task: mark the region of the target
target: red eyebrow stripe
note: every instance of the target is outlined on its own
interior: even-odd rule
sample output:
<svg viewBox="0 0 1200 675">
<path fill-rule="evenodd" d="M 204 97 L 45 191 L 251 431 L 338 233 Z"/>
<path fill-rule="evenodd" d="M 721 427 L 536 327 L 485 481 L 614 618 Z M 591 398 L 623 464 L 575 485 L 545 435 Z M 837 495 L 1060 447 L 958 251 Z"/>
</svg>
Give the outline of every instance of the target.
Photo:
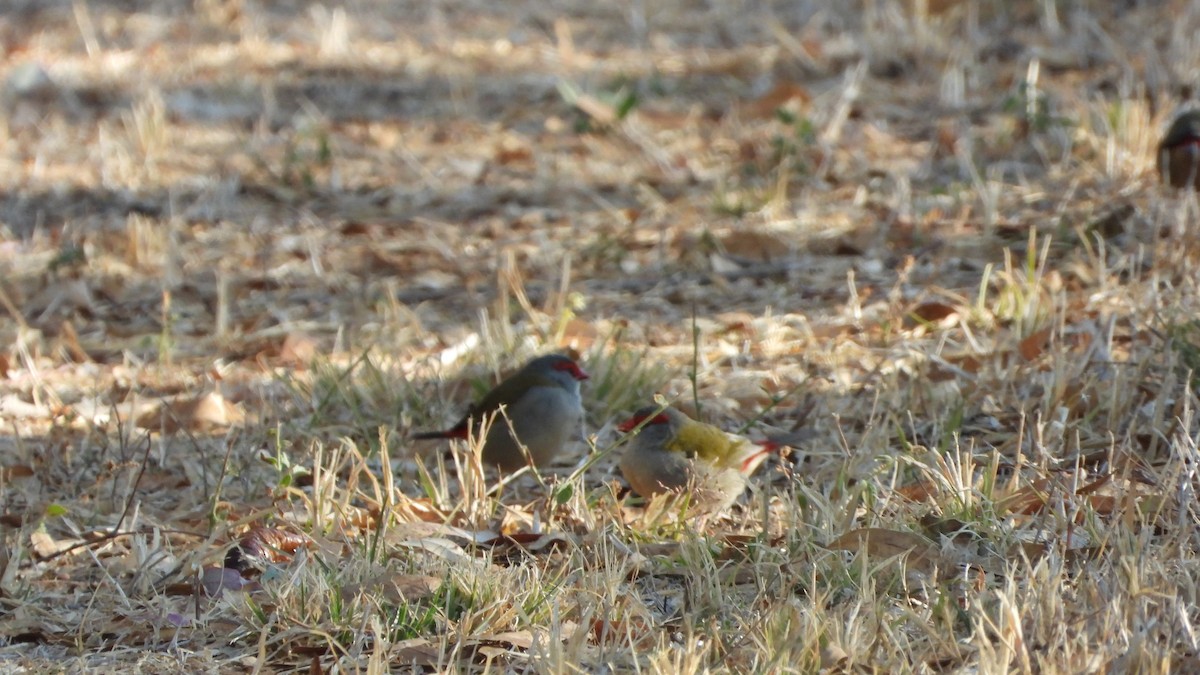
<svg viewBox="0 0 1200 675">
<path fill-rule="evenodd" d="M 568 372 L 574 377 L 579 380 L 589 379 L 589 375 L 584 371 L 573 361 L 558 361 L 552 366 L 555 370 Z"/>
<path fill-rule="evenodd" d="M 626 433 L 638 427 L 645 420 L 650 419 L 647 424 L 659 424 L 668 422 L 666 415 L 661 413 L 651 419 L 651 416 L 647 414 L 636 415 L 617 426 L 619 431 Z"/>
</svg>

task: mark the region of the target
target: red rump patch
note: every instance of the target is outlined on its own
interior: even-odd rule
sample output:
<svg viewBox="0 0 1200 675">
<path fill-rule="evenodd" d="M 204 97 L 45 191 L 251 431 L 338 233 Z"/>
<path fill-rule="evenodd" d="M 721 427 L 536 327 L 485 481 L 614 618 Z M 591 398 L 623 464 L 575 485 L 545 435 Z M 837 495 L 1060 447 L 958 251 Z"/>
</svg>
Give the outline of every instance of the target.
<svg viewBox="0 0 1200 675">
<path fill-rule="evenodd" d="M 451 429 L 448 429 L 445 433 L 445 438 L 453 438 L 466 439 L 469 435 L 469 422 L 471 418 L 468 417 Z"/>
<path fill-rule="evenodd" d="M 761 461 L 764 456 L 778 451 L 785 446 L 774 441 L 768 440 L 751 441 L 762 449 L 758 450 L 749 454 L 743 459 L 741 469 L 744 474 L 748 474 Z"/>
</svg>

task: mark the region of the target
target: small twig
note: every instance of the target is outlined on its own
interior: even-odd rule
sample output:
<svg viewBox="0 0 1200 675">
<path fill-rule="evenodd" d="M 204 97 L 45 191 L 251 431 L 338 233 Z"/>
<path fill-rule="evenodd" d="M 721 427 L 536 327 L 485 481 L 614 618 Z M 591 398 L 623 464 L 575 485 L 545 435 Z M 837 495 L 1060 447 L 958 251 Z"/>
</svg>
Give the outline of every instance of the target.
<svg viewBox="0 0 1200 675">
<path fill-rule="evenodd" d="M 126 502 L 125 507 L 120 517 L 112 530 L 112 534 L 116 534 L 120 529 L 132 506 L 142 479 L 144 475 L 148 462 L 149 455 L 152 449 L 152 441 L 151 436 L 147 433 L 146 440 L 146 447 L 138 474 L 132 487 L 130 495 Z"/>
<path fill-rule="evenodd" d="M 0 306 L 3 306 L 11 315 L 23 331 L 29 328 L 24 316 L 18 309 L 5 289 L 3 284 L 0 284 Z"/>
<path fill-rule="evenodd" d="M 211 536 L 217 524 L 217 511 L 219 504 L 224 481 L 227 475 L 234 443 L 227 439 L 226 443 L 227 447 L 223 460 L 220 473 L 214 487 L 212 495 L 210 499 L 210 508 L 208 516 L 209 522 L 209 536 Z"/>
<path fill-rule="evenodd" d="M 78 542 L 39 559 L 43 562 L 47 562 L 71 552 L 98 544 L 106 543 L 118 538 L 146 533 L 140 530 L 136 531 L 131 530 L 125 532 L 111 531 L 98 538 L 85 541 Z M 159 533 L 180 535 L 200 539 L 206 539 L 205 535 L 198 533 L 174 529 L 170 530 L 160 529 Z"/>
<path fill-rule="evenodd" d="M 700 330 L 697 324 L 696 311 L 695 303 L 693 303 L 692 310 L 692 328 L 693 350 L 692 369 L 690 374 L 696 419 L 702 419 L 700 402 L 698 392 L 698 365 L 699 343 Z"/>
</svg>

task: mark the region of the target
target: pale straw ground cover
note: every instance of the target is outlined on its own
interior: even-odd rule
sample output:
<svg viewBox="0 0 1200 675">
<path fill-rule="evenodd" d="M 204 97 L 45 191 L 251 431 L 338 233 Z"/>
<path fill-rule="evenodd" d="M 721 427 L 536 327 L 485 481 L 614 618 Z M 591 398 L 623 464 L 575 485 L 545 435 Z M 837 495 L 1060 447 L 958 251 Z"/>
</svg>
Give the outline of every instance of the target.
<svg viewBox="0 0 1200 675">
<path fill-rule="evenodd" d="M 1160 673 L 1198 670 L 1197 382 L 1197 199 L 1159 186 L 1153 167 L 1156 139 L 1200 79 L 1200 10 L 1188 2 L 642 2 L 254 2 L 250 0 L 18 1 L 0 13 L 0 426 L 0 668 L 8 672 L 931 672 Z M 729 512 L 682 520 L 672 504 L 634 501 L 615 468 L 622 446 L 615 424 L 658 395 L 731 432 L 796 434 L 797 447 L 768 462 Z M 584 388 L 588 437 L 545 472 L 498 481 L 463 444 L 411 443 L 408 431 L 452 422 L 472 399 L 532 354 L 574 352 L 592 376 Z"/>
</svg>

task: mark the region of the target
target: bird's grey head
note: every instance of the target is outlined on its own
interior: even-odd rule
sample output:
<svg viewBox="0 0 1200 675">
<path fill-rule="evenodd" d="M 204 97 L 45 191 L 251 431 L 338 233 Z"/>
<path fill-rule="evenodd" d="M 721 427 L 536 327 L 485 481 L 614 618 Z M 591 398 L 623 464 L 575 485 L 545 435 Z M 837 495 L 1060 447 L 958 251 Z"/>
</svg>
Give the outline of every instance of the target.
<svg viewBox="0 0 1200 675">
<path fill-rule="evenodd" d="M 524 367 L 525 372 L 547 377 L 570 392 L 578 392 L 580 388 L 580 382 L 590 377 L 573 359 L 562 355 L 552 354 L 539 357 L 532 360 Z"/>
</svg>

